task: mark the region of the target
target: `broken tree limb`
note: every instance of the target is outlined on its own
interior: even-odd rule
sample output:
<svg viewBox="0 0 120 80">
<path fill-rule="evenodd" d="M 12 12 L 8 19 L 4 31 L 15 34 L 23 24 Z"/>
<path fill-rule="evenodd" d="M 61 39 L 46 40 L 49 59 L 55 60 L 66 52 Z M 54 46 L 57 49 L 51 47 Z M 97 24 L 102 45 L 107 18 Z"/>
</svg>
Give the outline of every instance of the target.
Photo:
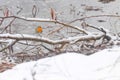
<svg viewBox="0 0 120 80">
<path fill-rule="evenodd" d="M 50 44 L 54 44 L 52 45 L 56 44 L 69 43 L 75 43 L 79 41 L 92 40 L 97 40 L 103 37 L 104 35 L 105 34 L 101 34 L 93 35 L 95 34 L 91 35 L 80 36 L 74 37 L 64 38 L 60 40 L 53 40 L 43 37 L 34 36 L 25 34 L 0 34 L 0 38 L 10 39 L 19 40 L 27 40 L 31 41 L 44 42 Z"/>
</svg>

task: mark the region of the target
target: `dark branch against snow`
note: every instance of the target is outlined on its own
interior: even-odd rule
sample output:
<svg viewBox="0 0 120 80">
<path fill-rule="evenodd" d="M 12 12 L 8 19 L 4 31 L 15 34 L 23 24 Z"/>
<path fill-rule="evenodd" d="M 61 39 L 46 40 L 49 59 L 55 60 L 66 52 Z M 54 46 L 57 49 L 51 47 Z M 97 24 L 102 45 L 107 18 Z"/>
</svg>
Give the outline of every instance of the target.
<svg viewBox="0 0 120 80">
<path fill-rule="evenodd" d="M 85 30 L 80 28 L 81 27 L 71 25 L 67 23 L 64 23 L 60 21 L 51 19 L 37 18 L 32 18 L 22 17 L 14 16 L 11 16 L 7 17 L 0 17 L 0 18 L 4 19 L 5 18 L 15 18 L 27 21 L 31 21 L 40 22 L 48 22 L 57 23 L 63 25 L 67 27 L 70 27 L 84 33 L 85 34 L 89 34 L 89 32 Z"/>
</svg>

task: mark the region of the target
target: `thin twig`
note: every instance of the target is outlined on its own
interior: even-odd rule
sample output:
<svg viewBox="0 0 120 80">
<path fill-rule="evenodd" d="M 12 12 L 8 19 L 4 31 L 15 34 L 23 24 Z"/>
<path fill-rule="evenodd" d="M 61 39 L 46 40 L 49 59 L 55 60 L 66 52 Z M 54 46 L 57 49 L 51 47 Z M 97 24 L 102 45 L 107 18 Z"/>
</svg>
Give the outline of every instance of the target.
<svg viewBox="0 0 120 80">
<path fill-rule="evenodd" d="M 47 36 L 48 36 L 54 33 L 59 31 L 64 28 L 64 27 L 65 26 L 61 27 L 50 32 Z"/>
<path fill-rule="evenodd" d="M 1 18 L 15 18 L 27 21 L 31 21 L 40 22 L 48 22 L 57 23 L 62 25 L 68 27 L 75 29 L 86 34 L 89 34 L 89 32 L 85 30 L 80 28 L 81 27 L 70 25 L 71 24 L 61 22 L 57 20 L 46 19 L 38 18 L 31 18 L 21 17 L 13 16 L 9 16 L 7 17 L 0 17 Z"/>
<path fill-rule="evenodd" d="M 13 46 L 18 40 L 13 40 L 15 41 L 11 42 L 11 44 L 10 44 L 4 48 L 0 50 L 0 52 L 1 52 L 8 48 Z"/>
<path fill-rule="evenodd" d="M 0 32 L 3 33 L 10 25 L 11 27 L 11 25 L 15 20 L 17 18 L 14 18 L 3 30 Z M 11 31 L 8 32 L 11 33 Z"/>
<path fill-rule="evenodd" d="M 116 17 L 120 18 L 120 16 L 118 15 L 111 15 L 107 14 L 109 15 L 97 15 L 89 16 L 77 19 L 74 20 L 69 23 L 73 23 L 77 21 L 81 21 L 89 18 L 100 17 Z"/>
</svg>

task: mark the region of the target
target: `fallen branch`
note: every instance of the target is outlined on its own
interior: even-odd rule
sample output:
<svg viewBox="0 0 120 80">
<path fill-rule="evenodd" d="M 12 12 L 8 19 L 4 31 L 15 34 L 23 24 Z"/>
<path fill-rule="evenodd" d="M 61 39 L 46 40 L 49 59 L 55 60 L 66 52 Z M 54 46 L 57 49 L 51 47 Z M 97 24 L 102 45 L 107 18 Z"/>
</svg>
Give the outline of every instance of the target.
<svg viewBox="0 0 120 80">
<path fill-rule="evenodd" d="M 50 44 L 54 44 L 52 45 L 57 44 L 70 43 L 75 43 L 79 41 L 92 40 L 97 40 L 103 37 L 104 35 L 105 34 L 101 34 L 93 35 L 95 34 L 91 35 L 87 35 L 83 36 L 72 37 L 66 38 L 59 40 L 51 40 L 47 38 L 43 37 L 34 36 L 25 34 L 0 34 L 0 38 L 5 38 L 5 39 L 9 38 L 7 39 L 21 40 L 27 40 L 31 41 L 44 42 Z"/>
</svg>

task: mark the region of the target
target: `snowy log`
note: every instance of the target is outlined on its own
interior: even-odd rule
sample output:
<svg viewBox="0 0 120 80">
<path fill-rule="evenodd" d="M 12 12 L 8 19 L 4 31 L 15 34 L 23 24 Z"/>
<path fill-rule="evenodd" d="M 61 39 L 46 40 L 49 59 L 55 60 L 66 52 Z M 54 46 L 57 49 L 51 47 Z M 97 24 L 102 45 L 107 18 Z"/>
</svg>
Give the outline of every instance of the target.
<svg viewBox="0 0 120 80">
<path fill-rule="evenodd" d="M 44 42 L 50 44 L 57 44 L 70 43 L 75 43 L 79 41 L 93 40 L 97 40 L 103 37 L 104 35 L 105 34 L 91 35 L 80 36 L 74 37 L 64 38 L 60 40 L 51 40 L 47 38 L 43 37 L 33 36 L 34 35 L 20 34 L 0 34 L 0 38 L 5 38 L 6 40 L 6 38 L 10 39 L 19 40 L 28 40 L 33 41 Z"/>
</svg>

